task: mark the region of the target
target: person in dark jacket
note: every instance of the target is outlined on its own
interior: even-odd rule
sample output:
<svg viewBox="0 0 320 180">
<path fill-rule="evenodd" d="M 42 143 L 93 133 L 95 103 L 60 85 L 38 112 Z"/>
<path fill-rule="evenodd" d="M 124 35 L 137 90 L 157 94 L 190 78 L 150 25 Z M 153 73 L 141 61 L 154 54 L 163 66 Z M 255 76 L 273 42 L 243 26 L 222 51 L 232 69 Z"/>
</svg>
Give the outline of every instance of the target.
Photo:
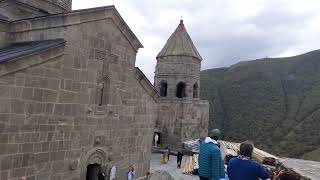
<svg viewBox="0 0 320 180">
<path fill-rule="evenodd" d="M 180 151 L 178 151 L 177 156 L 177 167 L 180 168 L 181 168 L 181 166 L 183 155 Z"/>
<path fill-rule="evenodd" d="M 228 164 L 227 173 L 230 180 L 256 180 L 260 178 L 260 179 L 265 180 L 269 178 L 269 172 L 263 167 L 258 163 L 254 161 L 252 161 L 252 155 L 254 147 L 252 142 L 246 141 L 240 144 L 240 154 L 238 157 L 234 158 L 231 159 Z"/>
<path fill-rule="evenodd" d="M 220 146 L 217 141 L 219 139 L 221 132 L 217 129 L 213 129 L 210 133 L 210 137 L 206 137 L 203 143 L 202 141 L 200 145 L 199 160 L 199 168 L 198 172 L 199 174 L 200 180 L 218 180 L 225 177 L 224 167 L 224 163 L 221 156 Z"/>
<path fill-rule="evenodd" d="M 171 152 L 169 146 L 166 147 L 168 162 L 170 158 L 170 154 Z"/>
</svg>

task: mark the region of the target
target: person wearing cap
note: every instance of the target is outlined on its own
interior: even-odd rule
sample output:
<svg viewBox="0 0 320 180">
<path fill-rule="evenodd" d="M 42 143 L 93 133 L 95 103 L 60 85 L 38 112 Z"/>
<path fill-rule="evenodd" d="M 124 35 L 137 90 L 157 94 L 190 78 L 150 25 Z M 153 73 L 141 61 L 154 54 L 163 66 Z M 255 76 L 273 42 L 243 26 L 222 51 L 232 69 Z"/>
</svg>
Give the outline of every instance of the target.
<svg viewBox="0 0 320 180">
<path fill-rule="evenodd" d="M 199 168 L 198 172 L 199 174 L 200 180 L 219 180 L 225 178 L 224 163 L 222 159 L 220 148 L 220 146 L 217 141 L 220 137 L 221 134 L 219 129 L 214 129 L 210 131 L 210 136 L 205 138 L 204 143 L 203 141 L 200 145 L 199 160 Z"/>
</svg>

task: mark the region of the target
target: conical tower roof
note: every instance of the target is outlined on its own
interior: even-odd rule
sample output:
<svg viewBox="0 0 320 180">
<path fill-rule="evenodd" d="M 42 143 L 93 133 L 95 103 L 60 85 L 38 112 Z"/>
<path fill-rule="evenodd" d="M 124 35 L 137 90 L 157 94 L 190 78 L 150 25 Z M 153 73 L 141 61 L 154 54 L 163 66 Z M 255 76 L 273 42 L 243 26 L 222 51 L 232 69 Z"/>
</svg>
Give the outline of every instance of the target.
<svg viewBox="0 0 320 180">
<path fill-rule="evenodd" d="M 157 58 L 169 56 L 189 56 L 197 58 L 202 61 L 202 59 L 199 53 L 193 43 L 183 23 L 183 20 L 180 20 L 180 23 L 174 32 L 167 41 L 165 45 L 162 50 L 161 50 L 157 56 Z"/>
</svg>

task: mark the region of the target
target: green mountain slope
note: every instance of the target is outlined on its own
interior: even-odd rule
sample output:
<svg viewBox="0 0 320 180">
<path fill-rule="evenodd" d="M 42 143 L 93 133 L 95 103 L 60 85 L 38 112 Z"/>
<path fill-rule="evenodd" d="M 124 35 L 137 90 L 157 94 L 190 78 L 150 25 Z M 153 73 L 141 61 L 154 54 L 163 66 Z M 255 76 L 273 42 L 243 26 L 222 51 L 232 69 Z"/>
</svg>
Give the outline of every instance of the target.
<svg viewBox="0 0 320 180">
<path fill-rule="evenodd" d="M 241 62 L 228 68 L 224 68 L 207 70 L 201 72 L 201 98 L 206 99 L 210 101 L 210 128 L 218 128 L 222 130 L 224 139 L 232 141 L 242 141 L 248 139 L 254 141 L 255 145 L 269 152 L 282 156 L 309 159 L 320 160 L 320 50 L 292 57 L 284 58 L 269 58 L 251 61 Z"/>
</svg>

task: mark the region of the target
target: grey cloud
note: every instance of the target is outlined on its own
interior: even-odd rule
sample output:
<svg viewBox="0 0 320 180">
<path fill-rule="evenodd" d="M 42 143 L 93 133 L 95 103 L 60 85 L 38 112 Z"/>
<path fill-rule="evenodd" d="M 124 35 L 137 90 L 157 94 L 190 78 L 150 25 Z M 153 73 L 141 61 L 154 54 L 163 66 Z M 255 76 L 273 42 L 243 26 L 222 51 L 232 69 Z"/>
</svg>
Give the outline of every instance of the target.
<svg viewBox="0 0 320 180">
<path fill-rule="evenodd" d="M 250 9 L 248 6 L 252 5 L 249 1 L 225 0 L 202 0 L 198 1 L 190 0 L 179 1 L 171 0 L 152 1 L 148 0 L 127 0 L 120 3 L 133 11 L 143 17 L 143 24 L 138 26 L 136 24 L 142 22 L 142 20 L 133 18 L 126 11 L 122 11 L 122 7 L 117 5 L 117 1 L 113 1 L 123 17 L 143 44 L 145 48 L 140 50 L 137 57 L 137 64 L 145 73 L 152 82 L 153 74 L 156 62 L 155 57 L 178 24 L 182 15 L 188 31 L 196 46 L 203 58 L 202 67 L 204 69 L 229 66 L 243 60 L 248 60 L 266 57 L 267 56 L 272 57 L 287 51 L 300 52 L 312 50 L 318 48 L 316 38 L 314 26 L 310 26 L 311 22 L 315 23 L 320 21 L 314 21 L 316 16 L 320 19 L 320 12 L 311 6 L 319 7 L 320 3 L 315 0 L 307 3 L 300 3 L 299 0 L 256 0 L 251 2 L 257 3 L 259 9 Z M 297 7 L 306 11 L 294 11 Z"/>
</svg>

